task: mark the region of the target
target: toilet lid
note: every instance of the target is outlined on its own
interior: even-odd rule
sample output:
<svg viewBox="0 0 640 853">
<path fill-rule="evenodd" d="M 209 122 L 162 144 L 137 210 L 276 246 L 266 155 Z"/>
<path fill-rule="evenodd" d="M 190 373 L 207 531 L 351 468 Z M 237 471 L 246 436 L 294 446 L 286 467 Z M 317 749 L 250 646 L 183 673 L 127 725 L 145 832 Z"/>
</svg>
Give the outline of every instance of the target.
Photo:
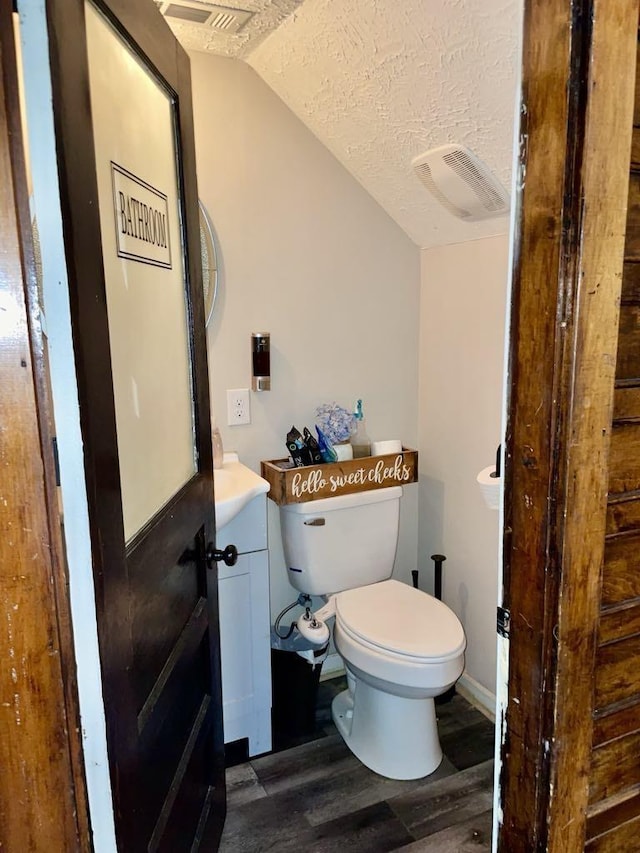
<svg viewBox="0 0 640 853">
<path fill-rule="evenodd" d="M 444 661 L 458 656 L 464 649 L 466 644 L 463 628 L 456 615 L 442 602 L 425 593 L 394 580 L 390 580 L 339 593 L 336 597 L 336 617 L 350 634 L 380 648 L 413 657 L 428 658 L 434 661 Z"/>
</svg>

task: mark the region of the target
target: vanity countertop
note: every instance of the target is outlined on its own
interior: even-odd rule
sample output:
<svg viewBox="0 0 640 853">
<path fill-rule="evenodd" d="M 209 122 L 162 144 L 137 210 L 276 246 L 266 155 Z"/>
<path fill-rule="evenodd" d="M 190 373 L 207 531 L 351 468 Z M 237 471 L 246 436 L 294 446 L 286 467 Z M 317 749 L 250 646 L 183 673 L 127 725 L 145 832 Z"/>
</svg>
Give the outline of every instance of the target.
<svg viewBox="0 0 640 853">
<path fill-rule="evenodd" d="M 214 494 L 217 531 L 227 525 L 254 497 L 268 492 L 270 488 L 269 482 L 240 462 L 237 453 L 225 451 L 222 468 L 214 469 Z"/>
</svg>

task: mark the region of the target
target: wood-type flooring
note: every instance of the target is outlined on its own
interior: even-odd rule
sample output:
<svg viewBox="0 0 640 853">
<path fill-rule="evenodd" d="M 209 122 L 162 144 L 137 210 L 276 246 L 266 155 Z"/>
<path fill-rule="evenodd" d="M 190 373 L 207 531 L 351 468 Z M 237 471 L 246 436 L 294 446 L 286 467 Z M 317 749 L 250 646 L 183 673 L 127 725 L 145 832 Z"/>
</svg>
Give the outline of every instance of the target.
<svg viewBox="0 0 640 853">
<path fill-rule="evenodd" d="M 306 853 L 327 853 L 338 850 L 353 853 L 382 853 L 387 850 L 408 853 L 474 853 L 491 850 L 494 725 L 460 696 L 436 708 L 441 742 L 445 757 L 435 773 L 423 780 L 397 781 L 384 778 L 365 768 L 345 745 L 330 719 L 330 701 L 344 686 L 344 679 L 335 679 L 320 684 L 316 731 L 309 737 L 287 744 L 280 739 L 276 744 L 281 750 L 227 768 L 228 813 L 219 853 L 291 853 L 302 850 Z"/>
</svg>

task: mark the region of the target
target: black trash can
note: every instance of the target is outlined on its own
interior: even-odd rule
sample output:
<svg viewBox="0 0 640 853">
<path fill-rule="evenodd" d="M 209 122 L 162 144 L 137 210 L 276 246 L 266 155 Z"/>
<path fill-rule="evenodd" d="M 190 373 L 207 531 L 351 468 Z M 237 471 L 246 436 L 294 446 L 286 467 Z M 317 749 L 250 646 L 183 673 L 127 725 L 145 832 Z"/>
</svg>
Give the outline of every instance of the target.
<svg viewBox="0 0 640 853">
<path fill-rule="evenodd" d="M 272 629 L 271 636 L 272 709 L 273 732 L 286 737 L 298 737 L 312 734 L 315 730 L 316 707 L 319 681 L 323 662 L 327 657 L 328 643 L 320 647 L 311 645 L 296 630 L 289 639 L 280 638 Z"/>
</svg>

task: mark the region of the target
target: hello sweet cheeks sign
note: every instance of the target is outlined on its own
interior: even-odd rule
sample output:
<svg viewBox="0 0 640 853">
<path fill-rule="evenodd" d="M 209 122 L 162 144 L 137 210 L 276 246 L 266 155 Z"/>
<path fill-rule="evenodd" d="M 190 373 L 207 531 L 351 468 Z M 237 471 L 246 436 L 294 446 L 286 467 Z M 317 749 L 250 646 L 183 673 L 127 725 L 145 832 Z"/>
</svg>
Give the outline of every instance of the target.
<svg viewBox="0 0 640 853">
<path fill-rule="evenodd" d="M 278 504 L 299 503 L 335 496 L 411 483 L 417 481 L 417 452 L 405 449 L 402 453 L 385 456 L 364 458 L 342 462 L 299 468 L 287 468 L 287 460 L 278 460 L 262 463 L 262 476 L 270 482 L 271 486 L 269 497 Z"/>
<path fill-rule="evenodd" d="M 332 495 L 339 493 L 347 486 L 362 486 L 366 487 L 399 485 L 411 481 L 411 470 L 408 466 L 403 464 L 402 455 L 398 455 L 392 465 L 387 465 L 383 459 L 379 459 L 373 468 L 360 467 L 348 473 L 331 473 L 320 468 L 313 468 L 308 471 L 300 468 L 294 475 L 291 486 L 293 496 L 299 499 L 306 494 L 312 495 L 325 494 L 327 487 Z"/>
</svg>

